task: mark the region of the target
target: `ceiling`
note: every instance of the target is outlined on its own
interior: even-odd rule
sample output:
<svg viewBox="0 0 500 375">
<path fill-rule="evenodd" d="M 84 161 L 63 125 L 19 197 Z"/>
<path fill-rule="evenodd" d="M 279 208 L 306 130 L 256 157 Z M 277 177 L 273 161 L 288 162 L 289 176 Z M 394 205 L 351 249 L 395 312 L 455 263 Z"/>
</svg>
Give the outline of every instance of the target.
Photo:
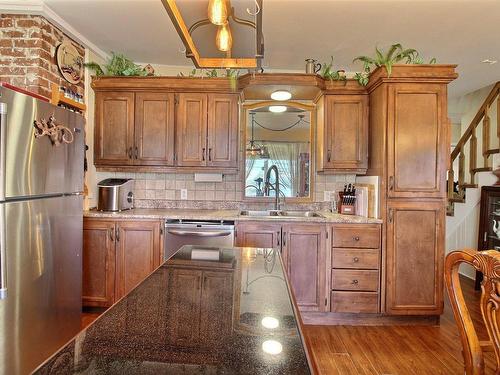
<svg viewBox="0 0 500 375">
<path fill-rule="evenodd" d="M 498 29 L 500 22 L 500 1 L 490 0 L 264 0 L 263 21 L 265 48 L 264 68 L 268 70 L 304 70 L 305 58 L 315 58 L 322 62 L 328 61 L 333 54 L 335 67 L 351 71 L 360 70 L 361 66 L 352 62 L 353 58 L 359 55 L 373 55 L 375 45 L 385 47 L 398 41 L 405 47 L 416 48 L 426 60 L 435 56 L 440 63 L 458 63 L 459 78 L 450 85 L 450 95 L 458 96 L 500 80 L 500 40 Z M 160 0 L 44 0 L 45 4 L 87 39 L 104 51 L 122 52 L 136 61 L 170 65 L 192 65 L 182 52 L 183 46 Z M 204 9 L 209 0 L 178 0 L 179 7 L 187 18 L 196 16 L 195 4 Z M 233 0 L 239 17 L 249 18 L 244 9 L 252 6 L 254 0 Z M 199 34 L 200 42 L 205 38 L 205 44 L 213 44 L 213 32 L 207 31 Z M 499 60 L 496 64 L 490 65 L 480 62 L 485 59 Z M 235 45 L 242 41 L 235 38 Z"/>
</svg>

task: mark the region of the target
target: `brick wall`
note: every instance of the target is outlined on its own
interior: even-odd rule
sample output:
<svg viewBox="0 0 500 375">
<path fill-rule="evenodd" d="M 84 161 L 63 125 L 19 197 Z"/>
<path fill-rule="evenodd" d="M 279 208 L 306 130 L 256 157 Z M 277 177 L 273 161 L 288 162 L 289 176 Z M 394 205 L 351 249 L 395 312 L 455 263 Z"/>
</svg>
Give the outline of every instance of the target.
<svg viewBox="0 0 500 375">
<path fill-rule="evenodd" d="M 56 47 L 66 38 L 74 44 L 83 59 L 85 51 L 83 46 L 75 42 L 42 16 L 29 15 L 0 14 L 0 81 L 6 82 L 30 91 L 51 98 L 51 84 L 55 83 L 59 86 L 64 86 L 82 95 L 84 94 L 84 80 L 77 85 L 72 85 L 61 77 L 56 64 L 54 55 Z"/>
</svg>

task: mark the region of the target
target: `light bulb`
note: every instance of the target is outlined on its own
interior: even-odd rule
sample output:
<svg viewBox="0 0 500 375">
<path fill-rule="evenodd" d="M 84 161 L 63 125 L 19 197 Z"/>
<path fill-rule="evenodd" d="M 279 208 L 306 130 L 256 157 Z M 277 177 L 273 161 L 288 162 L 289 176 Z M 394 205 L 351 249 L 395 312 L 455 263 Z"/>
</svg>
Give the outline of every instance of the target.
<svg viewBox="0 0 500 375">
<path fill-rule="evenodd" d="M 228 8 L 225 0 L 210 0 L 208 6 L 208 18 L 212 24 L 220 26 L 227 23 L 228 15 Z"/>
<path fill-rule="evenodd" d="M 277 90 L 279 91 L 274 91 L 271 95 L 271 99 L 279 101 L 284 101 L 289 100 L 292 96 L 292 95 L 289 91 L 283 90 Z"/>
<path fill-rule="evenodd" d="M 275 113 L 281 113 L 286 111 L 287 109 L 287 107 L 286 106 L 278 105 L 271 105 L 273 106 L 269 106 L 269 111 Z"/>
<path fill-rule="evenodd" d="M 227 52 L 231 50 L 232 46 L 232 37 L 228 22 L 225 25 L 219 26 L 216 37 L 216 45 L 219 50 L 223 52 Z"/>
</svg>

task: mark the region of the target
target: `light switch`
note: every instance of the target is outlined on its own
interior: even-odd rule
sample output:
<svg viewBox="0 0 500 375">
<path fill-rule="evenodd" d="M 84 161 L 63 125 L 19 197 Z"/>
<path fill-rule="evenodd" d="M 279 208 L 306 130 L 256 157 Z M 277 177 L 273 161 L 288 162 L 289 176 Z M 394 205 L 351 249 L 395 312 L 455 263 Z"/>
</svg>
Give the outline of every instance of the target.
<svg viewBox="0 0 500 375">
<path fill-rule="evenodd" d="M 181 192 L 181 200 L 187 200 L 187 189 L 182 189 L 180 190 Z"/>
<path fill-rule="evenodd" d="M 324 201 L 330 201 L 331 199 L 331 191 L 324 191 Z"/>
</svg>

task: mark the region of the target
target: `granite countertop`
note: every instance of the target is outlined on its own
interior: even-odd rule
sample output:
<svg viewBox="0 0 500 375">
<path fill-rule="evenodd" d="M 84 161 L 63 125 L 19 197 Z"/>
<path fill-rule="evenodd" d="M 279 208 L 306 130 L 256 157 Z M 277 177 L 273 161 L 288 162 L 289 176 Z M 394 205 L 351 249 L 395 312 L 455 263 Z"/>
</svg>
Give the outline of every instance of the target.
<svg viewBox="0 0 500 375">
<path fill-rule="evenodd" d="M 271 249 L 231 248 L 200 248 L 184 246 L 126 296 L 109 309 L 36 370 L 35 374 L 220 374 L 312 374 L 315 367 L 304 344 L 297 313 L 284 272 L 279 252 Z"/>
<path fill-rule="evenodd" d="M 372 224 L 382 223 L 382 220 L 378 219 L 352 215 L 345 215 L 333 213 L 326 211 L 317 211 L 322 217 L 300 217 L 278 216 L 244 216 L 239 214 L 240 210 L 225 210 L 181 209 L 138 209 L 127 210 L 119 212 L 105 212 L 94 210 L 84 211 L 84 217 L 90 217 L 120 219 L 182 219 L 215 220 L 252 221 L 279 221 L 300 222 L 323 223 L 349 223 Z"/>
</svg>

